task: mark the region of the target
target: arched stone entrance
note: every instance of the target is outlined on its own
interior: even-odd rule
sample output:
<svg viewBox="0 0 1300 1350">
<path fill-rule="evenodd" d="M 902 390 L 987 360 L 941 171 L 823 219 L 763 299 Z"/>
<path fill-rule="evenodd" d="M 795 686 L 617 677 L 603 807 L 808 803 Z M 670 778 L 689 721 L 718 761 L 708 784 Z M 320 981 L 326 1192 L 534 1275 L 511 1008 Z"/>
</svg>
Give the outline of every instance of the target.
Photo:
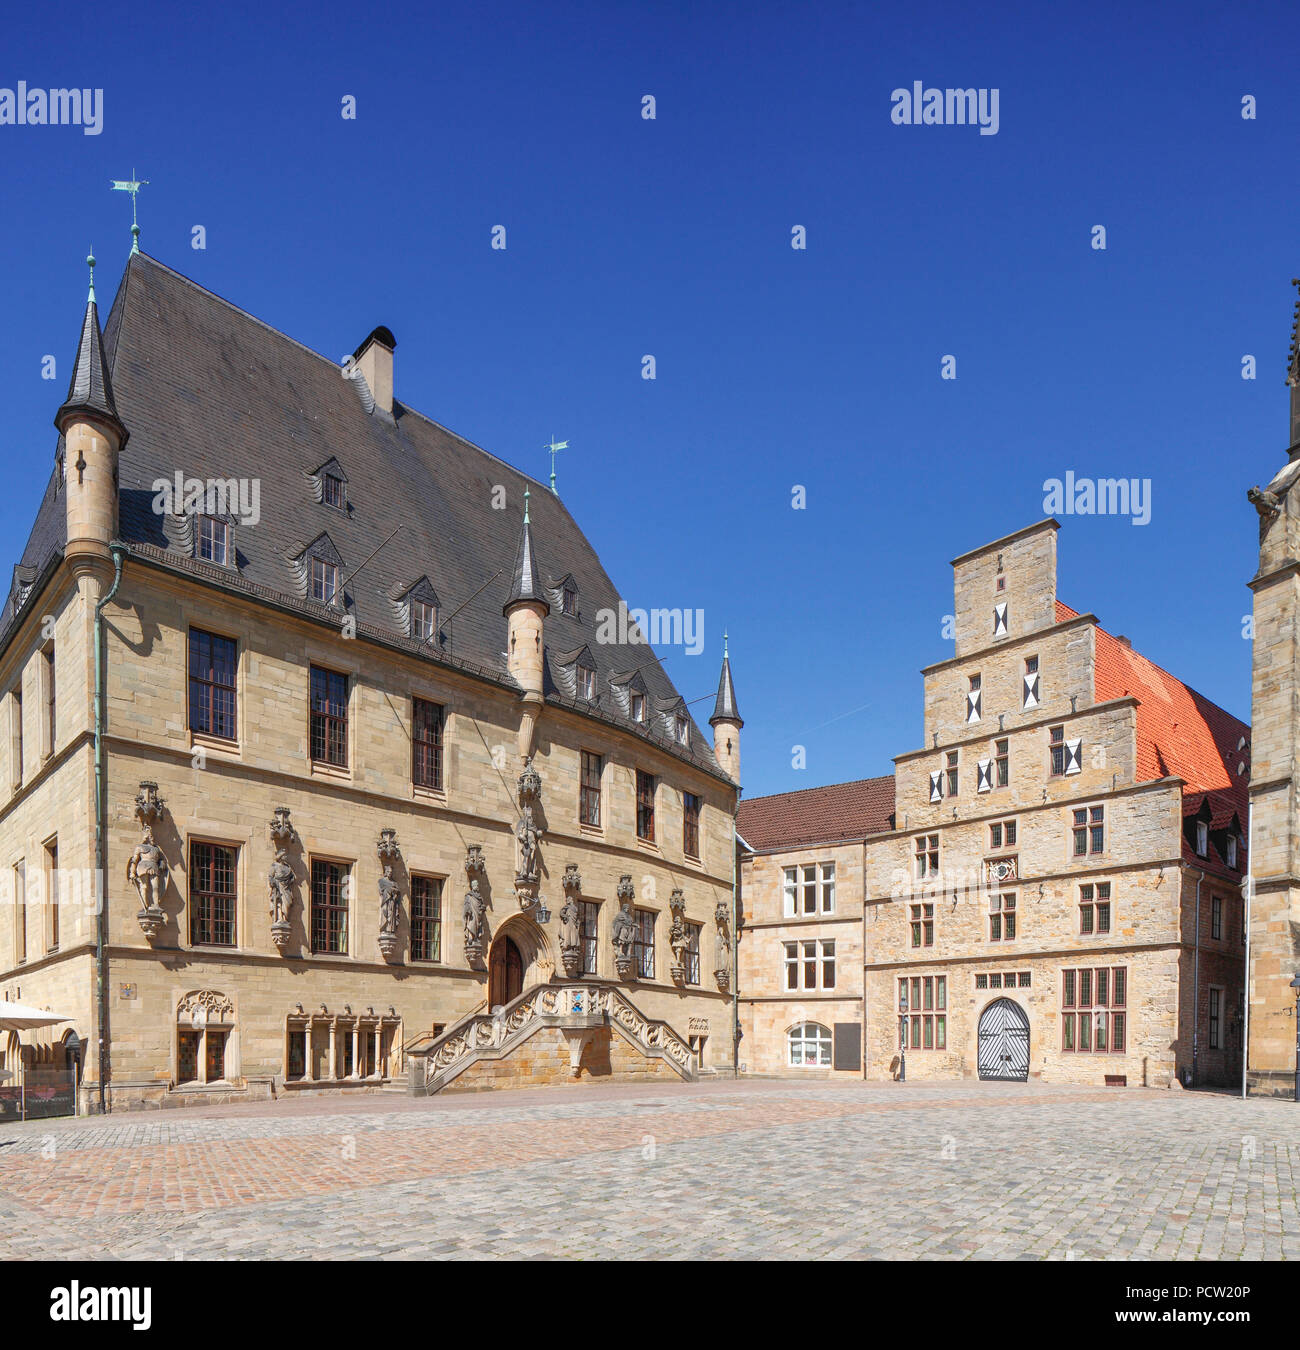
<svg viewBox="0 0 1300 1350">
<path fill-rule="evenodd" d="M 1029 1065 L 1029 1024 L 1027 1016 L 1019 1004 L 1010 999 L 1000 998 L 990 1003 L 981 1014 L 978 1027 L 978 1070 L 980 1079 L 1022 1081 L 1027 1080 Z"/>
<path fill-rule="evenodd" d="M 530 918 L 523 914 L 515 914 L 506 919 L 497 929 L 493 937 L 488 959 L 488 1009 L 504 1005 L 520 993 L 536 984 L 548 982 L 554 974 L 555 964 L 547 934 Z"/>
</svg>

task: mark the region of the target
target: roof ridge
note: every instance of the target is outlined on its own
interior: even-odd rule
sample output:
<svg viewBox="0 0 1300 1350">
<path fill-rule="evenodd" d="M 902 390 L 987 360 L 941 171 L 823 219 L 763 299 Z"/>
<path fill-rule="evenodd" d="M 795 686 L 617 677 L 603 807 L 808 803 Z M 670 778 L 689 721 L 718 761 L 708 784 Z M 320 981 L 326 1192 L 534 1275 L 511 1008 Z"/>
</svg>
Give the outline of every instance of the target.
<svg viewBox="0 0 1300 1350">
<path fill-rule="evenodd" d="M 877 776 L 827 784 L 821 784 L 799 789 L 792 789 L 781 792 L 765 794 L 760 796 L 746 796 L 743 801 L 751 805 L 761 801 L 772 800 L 778 797 L 798 795 L 803 793 L 875 783 L 894 782 L 894 774 L 886 774 Z"/>
</svg>

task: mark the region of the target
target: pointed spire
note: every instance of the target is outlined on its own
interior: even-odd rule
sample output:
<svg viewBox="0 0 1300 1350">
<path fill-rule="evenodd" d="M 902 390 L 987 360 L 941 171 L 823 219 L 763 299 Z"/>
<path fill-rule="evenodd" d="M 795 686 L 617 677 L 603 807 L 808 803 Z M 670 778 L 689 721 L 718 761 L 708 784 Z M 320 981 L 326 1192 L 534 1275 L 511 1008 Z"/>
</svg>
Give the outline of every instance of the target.
<svg viewBox="0 0 1300 1350">
<path fill-rule="evenodd" d="M 532 537 L 530 515 L 530 492 L 526 490 L 524 496 L 524 514 L 521 535 L 516 557 L 509 596 L 502 610 L 507 613 L 514 604 L 525 601 L 543 604 L 548 614 L 550 607 L 546 597 L 541 578 L 541 571 Z"/>
<path fill-rule="evenodd" d="M 108 423 L 118 431 L 124 444 L 126 433 L 116 409 L 108 366 L 105 359 L 95 297 L 93 275 L 94 259 L 93 253 L 86 258 L 91 271 L 89 295 L 83 321 L 77 355 L 67 397 L 55 416 L 55 425 L 62 433 L 75 414 L 84 414 L 95 420 Z"/>
<path fill-rule="evenodd" d="M 1287 383 L 1290 387 L 1290 442 L 1293 446 L 1300 443 L 1300 294 L 1296 299 L 1288 358 Z M 1300 278 L 1293 278 L 1291 284 L 1300 290 Z"/>
<path fill-rule="evenodd" d="M 739 714 L 729 658 L 728 634 L 724 633 L 724 654 L 715 704 L 715 708 L 710 720 L 711 726 L 720 721 L 734 721 L 738 726 L 743 726 L 743 720 Z"/>
</svg>

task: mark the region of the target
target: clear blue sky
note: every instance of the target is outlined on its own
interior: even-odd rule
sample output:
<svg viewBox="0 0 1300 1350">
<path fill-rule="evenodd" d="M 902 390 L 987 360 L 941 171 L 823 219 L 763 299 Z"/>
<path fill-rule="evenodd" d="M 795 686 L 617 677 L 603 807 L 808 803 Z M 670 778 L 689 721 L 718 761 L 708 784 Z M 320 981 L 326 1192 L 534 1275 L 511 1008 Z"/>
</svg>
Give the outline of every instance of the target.
<svg viewBox="0 0 1300 1350">
<path fill-rule="evenodd" d="M 1249 717 L 1249 650 L 1240 633 L 1255 564 L 1256 518 L 1243 493 L 1282 464 L 1287 437 L 1284 362 L 1300 247 L 1295 181 L 1300 119 L 1293 6 L 600 4 L 310 5 L 287 23 L 269 6 L 27 5 L 7 14 L 0 87 L 102 86 L 105 129 L 0 126 L 7 209 L 0 216 L 0 391 L 5 409 L 0 556 L 15 562 L 48 473 L 84 295 L 84 254 L 94 244 L 106 310 L 129 246 L 130 203 L 107 182 L 139 171 L 144 248 L 310 346 L 342 358 L 379 322 L 396 332 L 399 398 L 540 477 L 550 434 L 568 438 L 559 488 L 631 605 L 702 608 L 709 642 L 702 657 L 663 653 L 687 699 L 713 693 L 723 626 L 731 631 L 748 796 L 881 773 L 921 740 L 921 667 L 952 654 L 940 626 L 952 603 L 950 558 L 1041 517 L 1046 476 L 1149 477 L 1153 519 L 1062 518 L 1060 594 L 1237 715 Z M 1000 130 L 892 124 L 890 93 L 913 84 L 999 89 Z M 40 379 L 45 353 L 59 358 L 57 382 Z M 957 356 L 957 380 L 939 378 L 944 355 Z M 807 510 L 791 510 L 792 485 L 806 486 Z M 807 250 L 789 247 L 794 224 L 807 227 Z M 657 380 L 641 379 L 643 355 L 656 356 Z M 1258 358 L 1258 379 L 1240 378 L 1246 354 Z M 489 247 L 496 224 L 507 227 L 505 252 Z M 1258 99 L 1257 119 L 1242 120 L 1242 96 Z M 340 117 L 343 96 L 357 98 L 356 121 Z"/>
</svg>

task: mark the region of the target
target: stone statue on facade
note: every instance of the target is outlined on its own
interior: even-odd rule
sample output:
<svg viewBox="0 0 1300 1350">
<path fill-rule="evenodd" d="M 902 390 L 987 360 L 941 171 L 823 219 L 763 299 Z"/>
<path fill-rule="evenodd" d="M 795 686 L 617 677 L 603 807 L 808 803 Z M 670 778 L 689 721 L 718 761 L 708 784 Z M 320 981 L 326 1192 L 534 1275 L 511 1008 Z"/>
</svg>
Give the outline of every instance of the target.
<svg viewBox="0 0 1300 1350">
<path fill-rule="evenodd" d="M 467 958 L 471 960 L 481 955 L 484 947 L 485 929 L 486 901 L 480 892 L 478 878 L 474 877 L 470 883 L 470 890 L 465 894 L 463 906 L 464 945 Z"/>
<path fill-rule="evenodd" d="M 730 980 L 730 910 L 726 901 L 719 901 L 715 907 L 716 943 L 715 977 L 719 987 L 724 992 L 728 989 Z"/>
<path fill-rule="evenodd" d="M 143 907 L 149 910 L 160 909 L 169 876 L 169 865 L 161 849 L 154 840 L 151 826 L 145 825 L 142 839 L 128 860 L 127 877 L 137 890 Z"/>
<path fill-rule="evenodd" d="M 159 934 L 166 921 L 161 901 L 166 891 L 169 877 L 169 865 L 161 849 L 154 840 L 151 825 L 146 823 L 141 841 L 128 859 L 127 880 L 135 886 L 141 901 L 141 908 L 137 915 L 138 922 L 147 937 L 152 940 Z"/>
<path fill-rule="evenodd" d="M 536 814 L 540 804 L 541 778 L 529 757 L 518 780 L 518 798 L 521 814 L 516 823 L 515 832 L 518 845 L 518 861 L 514 884 L 515 895 L 521 910 L 528 911 L 538 904 L 538 890 L 541 868 L 539 845 L 543 833 Z"/>
<path fill-rule="evenodd" d="M 378 941 L 381 953 L 386 960 L 390 960 L 397 954 L 399 939 L 400 905 L 400 890 L 393 878 L 393 860 L 401 855 L 394 828 L 389 827 L 381 830 L 376 847 L 382 866 L 382 874 L 378 882 L 380 905 L 380 926 Z"/>
<path fill-rule="evenodd" d="M 636 923 L 632 911 L 632 900 L 624 898 L 620 900 L 620 908 L 614 917 L 611 928 L 611 938 L 615 953 L 616 967 L 620 978 L 625 979 L 630 976 L 633 966 L 633 947 L 636 931 Z"/>
<path fill-rule="evenodd" d="M 671 919 L 669 941 L 672 952 L 672 960 L 670 972 L 677 983 L 682 983 L 686 975 L 686 961 L 688 942 L 688 934 L 684 919 L 684 896 L 681 888 L 673 889 L 670 899 Z"/>
<path fill-rule="evenodd" d="M 272 938 L 276 946 L 282 949 L 287 942 L 291 930 L 290 913 L 293 900 L 293 887 L 295 880 L 293 869 L 283 848 L 278 848 L 268 873 L 268 888 Z"/>
<path fill-rule="evenodd" d="M 581 907 L 580 902 L 582 879 L 576 863 L 569 863 L 566 868 L 562 883 L 566 899 L 559 913 L 559 943 L 565 975 L 571 978 L 581 973 L 582 963 Z"/>
</svg>

